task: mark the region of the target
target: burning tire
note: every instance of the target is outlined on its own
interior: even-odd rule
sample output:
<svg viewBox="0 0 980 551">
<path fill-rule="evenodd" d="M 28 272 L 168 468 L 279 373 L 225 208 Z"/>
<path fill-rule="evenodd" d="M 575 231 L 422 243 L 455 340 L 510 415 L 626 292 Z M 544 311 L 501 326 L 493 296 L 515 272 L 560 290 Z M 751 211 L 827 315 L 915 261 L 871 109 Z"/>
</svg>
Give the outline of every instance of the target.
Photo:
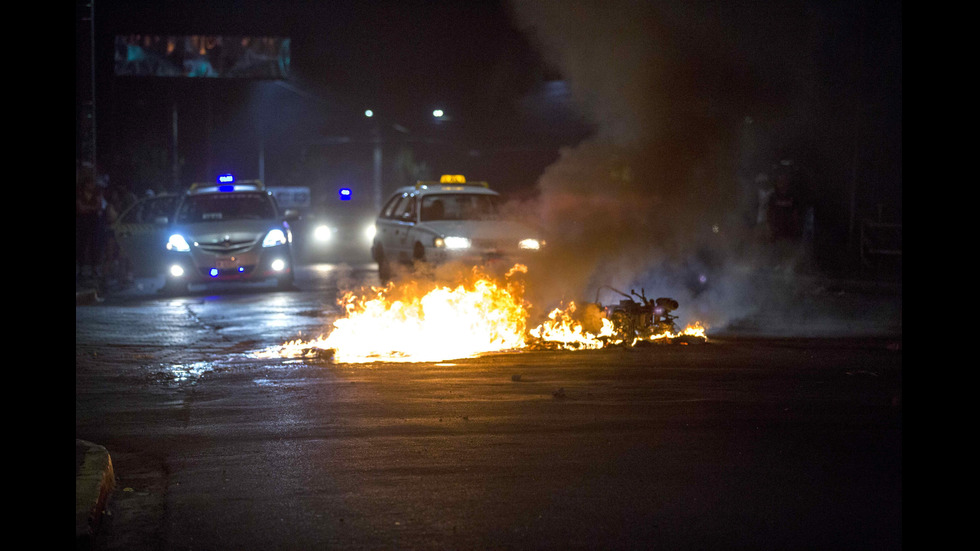
<svg viewBox="0 0 980 551">
<path fill-rule="evenodd" d="M 627 344 L 632 343 L 637 335 L 637 329 L 635 321 L 633 317 L 623 311 L 615 311 L 610 315 L 610 320 L 614 325 L 616 332 L 616 338 Z"/>
</svg>

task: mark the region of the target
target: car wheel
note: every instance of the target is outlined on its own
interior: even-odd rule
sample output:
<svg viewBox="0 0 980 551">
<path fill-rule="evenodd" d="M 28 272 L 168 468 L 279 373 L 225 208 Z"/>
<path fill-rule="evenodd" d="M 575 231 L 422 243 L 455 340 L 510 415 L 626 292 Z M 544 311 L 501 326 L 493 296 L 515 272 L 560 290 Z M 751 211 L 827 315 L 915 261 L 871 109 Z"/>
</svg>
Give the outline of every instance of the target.
<svg viewBox="0 0 980 551">
<path fill-rule="evenodd" d="M 413 249 L 413 253 L 412 258 L 413 262 L 413 268 L 417 270 L 421 267 L 423 267 L 426 261 L 425 256 L 425 250 L 424 246 L 420 243 L 416 242 Z"/>
<path fill-rule="evenodd" d="M 375 259 L 378 265 L 379 278 L 382 283 L 386 283 L 390 281 L 392 276 L 390 263 L 385 256 L 383 251 L 380 246 L 377 246 L 374 253 Z"/>
<path fill-rule="evenodd" d="M 614 327 L 616 336 L 624 342 L 624 344 L 631 345 L 637 336 L 637 329 L 634 321 L 632 317 L 624 312 L 620 311 L 614 311 L 610 317 Z"/>
</svg>

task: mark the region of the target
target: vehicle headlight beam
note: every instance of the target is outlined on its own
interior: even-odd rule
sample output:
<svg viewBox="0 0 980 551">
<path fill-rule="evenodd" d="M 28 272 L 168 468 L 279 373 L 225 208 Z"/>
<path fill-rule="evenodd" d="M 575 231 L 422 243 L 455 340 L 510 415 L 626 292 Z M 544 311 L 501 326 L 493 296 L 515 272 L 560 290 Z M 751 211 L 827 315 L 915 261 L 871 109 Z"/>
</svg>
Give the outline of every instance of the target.
<svg viewBox="0 0 980 551">
<path fill-rule="evenodd" d="M 190 252 L 190 247 L 186 240 L 182 235 L 178 234 L 172 234 L 168 240 L 166 247 L 169 250 L 180 252 Z"/>
<path fill-rule="evenodd" d="M 519 242 L 519 246 L 521 249 L 532 250 L 539 250 L 543 244 L 539 240 L 531 238 L 527 238 L 529 239 L 524 239 Z"/>
<path fill-rule="evenodd" d="M 284 245 L 287 243 L 286 234 L 280 229 L 276 228 L 269 231 L 264 238 L 262 245 L 264 247 L 271 247 L 279 245 Z"/>
<path fill-rule="evenodd" d="M 434 243 L 436 247 L 449 249 L 451 250 L 466 249 L 471 247 L 471 240 L 467 238 L 456 236 L 448 236 L 443 238 L 436 238 Z"/>
<path fill-rule="evenodd" d="M 332 231 L 330 227 L 326 225 L 320 225 L 315 228 L 314 233 L 314 237 L 319 241 L 329 241 L 332 236 Z"/>
</svg>

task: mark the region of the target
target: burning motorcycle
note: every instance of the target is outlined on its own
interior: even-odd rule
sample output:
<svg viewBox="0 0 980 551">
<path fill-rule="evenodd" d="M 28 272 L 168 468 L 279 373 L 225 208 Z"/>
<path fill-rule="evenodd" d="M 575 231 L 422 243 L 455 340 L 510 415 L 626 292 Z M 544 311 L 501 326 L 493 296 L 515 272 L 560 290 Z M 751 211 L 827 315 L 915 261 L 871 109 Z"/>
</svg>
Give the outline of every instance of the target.
<svg viewBox="0 0 980 551">
<path fill-rule="evenodd" d="M 603 286 L 597 292 L 595 304 L 599 305 L 598 296 L 603 287 L 624 296 L 616 305 L 603 307 L 606 317 L 614 324 L 616 336 L 626 342 L 631 342 L 635 339 L 648 340 L 651 336 L 678 332 L 674 321 L 678 318 L 671 313 L 679 308 L 678 302 L 672 298 L 663 297 L 653 300 L 646 298 L 644 288 L 639 293 L 631 289 L 630 295 L 610 286 Z"/>
<path fill-rule="evenodd" d="M 696 328 L 687 328 L 683 331 L 679 331 L 676 325 L 677 316 L 672 313 L 679 308 L 679 303 L 672 298 L 664 297 L 653 299 L 646 298 L 644 288 L 639 293 L 631 289 L 630 294 L 608 286 L 602 286 L 597 292 L 595 304 L 601 308 L 605 316 L 613 324 L 615 339 L 627 345 L 641 343 L 662 342 L 686 344 L 702 343 L 706 340 L 700 327 Z M 625 297 L 615 305 L 603 307 L 598 303 L 598 294 L 604 287 Z"/>
</svg>

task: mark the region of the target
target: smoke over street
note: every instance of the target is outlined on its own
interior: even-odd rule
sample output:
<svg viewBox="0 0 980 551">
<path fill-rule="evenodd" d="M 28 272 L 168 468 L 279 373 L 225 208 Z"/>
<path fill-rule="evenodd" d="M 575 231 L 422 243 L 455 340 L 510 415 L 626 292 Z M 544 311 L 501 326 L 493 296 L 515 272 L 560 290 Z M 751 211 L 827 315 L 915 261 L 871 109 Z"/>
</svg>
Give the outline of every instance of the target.
<svg viewBox="0 0 980 551">
<path fill-rule="evenodd" d="M 655 3 L 626 0 L 609 3 L 579 1 L 511 2 L 513 18 L 569 84 L 577 110 L 594 124 L 595 133 L 583 142 L 563 149 L 559 159 L 539 176 L 537 202 L 527 206 L 552 234 L 547 273 L 531 272 L 530 298 L 539 303 L 595 298 L 596 289 L 606 284 L 624 290 L 645 288 L 648 295 L 675 297 L 685 313 L 716 329 L 765 307 L 787 307 L 785 311 L 766 314 L 781 328 L 793 316 L 836 315 L 788 309 L 808 284 L 798 277 L 813 266 L 812 240 L 776 248 L 760 236 L 751 177 L 786 150 L 779 145 L 748 143 L 744 131 L 753 119 L 770 121 L 770 128 L 807 128 L 826 109 L 821 70 L 818 54 L 832 46 L 822 35 L 835 15 L 815 2 L 797 2 L 778 8 L 710 3 Z M 807 159 L 835 154 L 830 120 L 818 129 L 785 132 L 780 138 L 791 146 L 803 132 L 812 134 Z M 832 182 L 824 182 L 817 202 L 834 205 Z"/>
</svg>

